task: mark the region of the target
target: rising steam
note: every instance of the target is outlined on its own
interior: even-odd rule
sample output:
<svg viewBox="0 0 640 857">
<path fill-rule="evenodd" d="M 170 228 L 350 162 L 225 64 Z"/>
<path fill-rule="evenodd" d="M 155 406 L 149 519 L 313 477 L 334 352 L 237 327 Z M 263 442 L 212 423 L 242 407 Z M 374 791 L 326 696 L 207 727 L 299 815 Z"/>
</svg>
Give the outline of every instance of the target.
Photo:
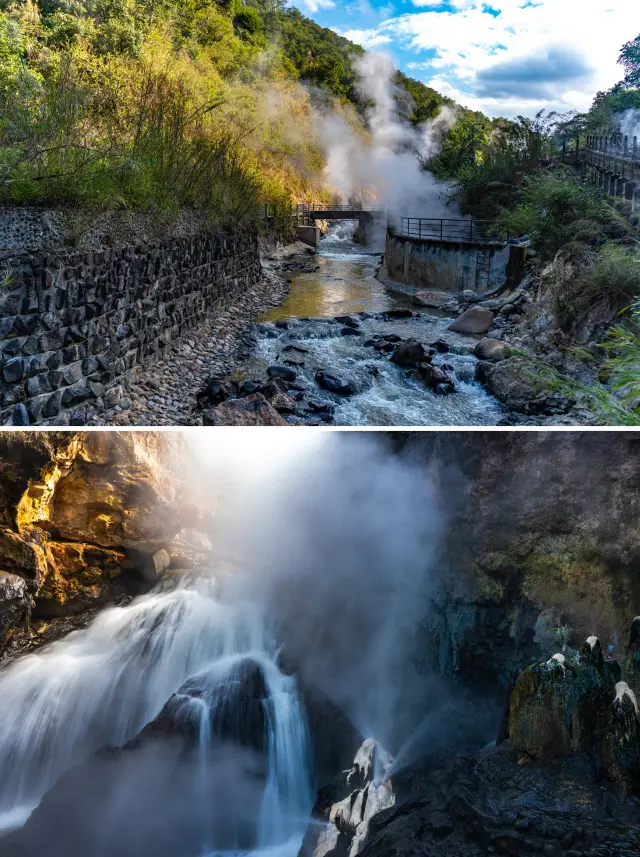
<svg viewBox="0 0 640 857">
<path fill-rule="evenodd" d="M 455 120 L 455 112 L 445 105 L 435 118 L 415 127 L 399 114 L 399 95 L 405 102 L 409 96 L 393 83 L 395 71 L 391 58 L 384 54 L 368 52 L 356 61 L 355 68 L 358 75 L 358 91 L 363 100 L 371 105 L 365 113 L 370 137 L 368 142 L 356 132 L 343 115 L 333 112 L 319 122 L 319 135 L 326 154 L 325 177 L 328 185 L 333 188 L 344 203 L 365 199 L 373 199 L 389 210 L 393 220 L 403 216 L 446 217 L 457 216 L 442 198 L 449 185 L 438 181 L 421 167 L 421 162 L 435 155 L 440 149 L 444 136 Z"/>
</svg>

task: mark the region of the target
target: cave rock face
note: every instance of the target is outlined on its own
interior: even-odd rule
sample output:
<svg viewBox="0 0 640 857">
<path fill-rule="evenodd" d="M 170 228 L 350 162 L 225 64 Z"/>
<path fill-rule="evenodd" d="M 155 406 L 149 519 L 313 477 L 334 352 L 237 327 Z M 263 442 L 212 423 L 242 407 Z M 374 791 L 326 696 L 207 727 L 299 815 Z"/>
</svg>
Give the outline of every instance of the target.
<svg viewBox="0 0 640 857">
<path fill-rule="evenodd" d="M 356 857 L 364 846 L 372 817 L 396 805 L 396 796 L 392 781 L 389 776 L 394 760 L 374 739 L 366 739 L 356 754 L 351 769 L 343 773 L 334 784 L 320 790 L 312 814 L 312 820 L 299 853 L 299 857 Z"/>
</svg>

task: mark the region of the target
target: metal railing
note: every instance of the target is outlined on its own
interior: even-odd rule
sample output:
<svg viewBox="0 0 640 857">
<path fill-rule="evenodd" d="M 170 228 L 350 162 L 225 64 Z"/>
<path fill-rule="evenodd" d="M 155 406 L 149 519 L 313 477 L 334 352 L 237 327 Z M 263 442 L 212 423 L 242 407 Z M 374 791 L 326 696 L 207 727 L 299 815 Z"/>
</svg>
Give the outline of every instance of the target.
<svg viewBox="0 0 640 857">
<path fill-rule="evenodd" d="M 353 211 L 354 213 L 363 212 L 374 212 L 383 211 L 383 207 L 375 203 L 358 203 L 354 204 L 328 203 L 300 203 L 295 207 L 301 213 L 320 211 L 340 211 L 349 212 Z"/>
<path fill-rule="evenodd" d="M 492 241 L 506 243 L 505 226 L 500 221 L 461 219 L 444 219 L 409 217 L 402 217 L 399 234 L 410 238 L 460 241 L 467 242 Z"/>
<path fill-rule="evenodd" d="M 606 154 L 611 154 L 634 161 L 640 161 L 640 143 L 637 136 L 630 137 L 621 133 L 617 133 L 610 135 L 590 135 L 587 137 L 586 150 Z"/>
</svg>

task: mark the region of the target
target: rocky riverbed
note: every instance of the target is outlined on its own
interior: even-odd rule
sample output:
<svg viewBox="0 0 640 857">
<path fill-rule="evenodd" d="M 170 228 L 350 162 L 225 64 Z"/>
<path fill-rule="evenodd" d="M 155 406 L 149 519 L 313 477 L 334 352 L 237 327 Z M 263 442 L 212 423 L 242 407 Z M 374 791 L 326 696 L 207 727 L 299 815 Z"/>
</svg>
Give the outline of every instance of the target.
<svg viewBox="0 0 640 857">
<path fill-rule="evenodd" d="M 325 239 L 321 255 L 299 242 L 283 247 L 263 247 L 264 279 L 222 314 L 205 322 L 158 363 L 141 373 L 129 389 L 108 391 L 103 400 L 70 416 L 70 425 L 319 425 L 591 425 L 596 421 L 585 405 L 550 388 L 528 357 L 545 316 L 537 305 L 537 280 L 530 273 L 517 288 L 481 302 L 471 294 L 457 295 L 419 291 L 388 282 L 374 254 L 363 254 L 348 233 L 337 232 Z M 304 308 L 326 310 L 322 316 L 303 317 Z M 353 311 L 330 315 L 330 307 L 342 305 Z"/>
</svg>

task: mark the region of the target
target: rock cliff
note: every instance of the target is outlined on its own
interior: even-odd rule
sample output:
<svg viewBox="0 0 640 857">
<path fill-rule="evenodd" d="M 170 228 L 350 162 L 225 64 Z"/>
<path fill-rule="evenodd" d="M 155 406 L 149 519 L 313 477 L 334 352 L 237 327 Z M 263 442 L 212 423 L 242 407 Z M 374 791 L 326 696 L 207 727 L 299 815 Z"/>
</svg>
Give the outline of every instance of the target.
<svg viewBox="0 0 640 857">
<path fill-rule="evenodd" d="M 66 620 L 118 599 L 145 590 L 170 565 L 185 563 L 183 543 L 178 550 L 172 540 L 194 526 L 203 526 L 204 513 L 189 502 L 171 464 L 181 443 L 178 435 L 154 433 L 31 433 L 7 432 L 0 435 L 0 654 L 46 642 L 54 631 L 48 620 Z"/>
<path fill-rule="evenodd" d="M 623 653 L 631 620 L 638 613 L 640 602 L 640 492 L 640 436 L 635 433 L 530 432 L 449 432 L 394 435 L 392 439 L 398 453 L 426 469 L 434 481 L 443 530 L 437 562 L 429 572 L 439 584 L 430 609 L 426 611 L 421 651 L 425 666 L 492 685 L 497 677 L 505 686 L 512 671 L 558 651 L 563 640 L 578 648 L 586 637 L 596 634 L 615 657 Z"/>
</svg>

